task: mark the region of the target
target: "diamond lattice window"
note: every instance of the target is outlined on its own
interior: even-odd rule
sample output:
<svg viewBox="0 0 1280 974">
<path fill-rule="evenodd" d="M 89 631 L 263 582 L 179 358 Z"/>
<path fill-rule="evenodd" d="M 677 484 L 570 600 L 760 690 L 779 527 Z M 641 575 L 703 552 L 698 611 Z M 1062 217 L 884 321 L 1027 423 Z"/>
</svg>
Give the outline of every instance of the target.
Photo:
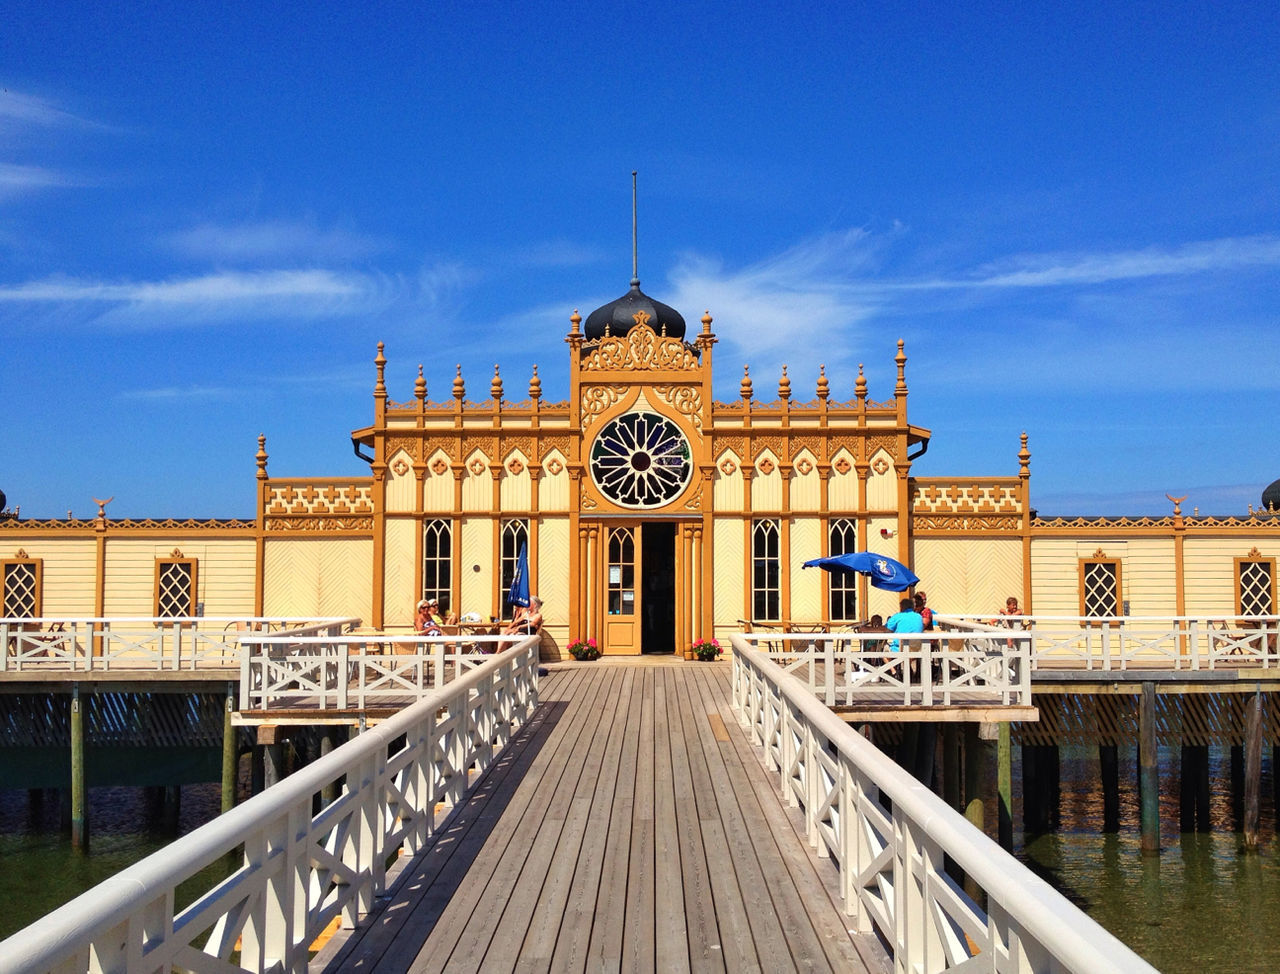
<svg viewBox="0 0 1280 974">
<path fill-rule="evenodd" d="M 3 618 L 33 618 L 39 615 L 39 564 L 33 561 L 16 561 L 3 563 Z"/>
<path fill-rule="evenodd" d="M 156 616 L 165 618 L 193 616 L 194 602 L 195 562 L 191 560 L 160 562 L 158 566 L 156 607 Z"/>
<path fill-rule="evenodd" d="M 1112 617 L 1120 615 L 1119 564 L 1115 561 L 1092 561 L 1083 563 L 1082 576 L 1082 615 L 1093 617 Z"/>
<path fill-rule="evenodd" d="M 1273 614 L 1273 562 L 1268 561 L 1239 561 L 1238 566 L 1239 600 L 1239 614 L 1247 616 L 1264 616 Z"/>
</svg>

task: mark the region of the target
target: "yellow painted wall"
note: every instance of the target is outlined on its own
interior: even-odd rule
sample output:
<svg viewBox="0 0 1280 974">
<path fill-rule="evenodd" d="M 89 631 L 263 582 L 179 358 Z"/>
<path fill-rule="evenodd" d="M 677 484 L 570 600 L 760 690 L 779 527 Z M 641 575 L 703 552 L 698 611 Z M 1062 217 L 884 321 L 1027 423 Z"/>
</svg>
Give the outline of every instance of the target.
<svg viewBox="0 0 1280 974">
<path fill-rule="evenodd" d="M 403 450 L 398 450 L 389 462 L 386 474 L 386 509 L 390 512 L 412 512 L 415 508 L 415 496 L 417 485 L 410 456 Z M 396 467 L 403 467 L 404 473 L 396 473 Z"/>
<path fill-rule="evenodd" d="M 570 563 L 571 550 L 570 527 L 568 518 L 541 519 L 538 528 L 538 572 L 533 593 L 544 599 L 544 627 L 562 649 L 568 645 L 569 634 L 567 627 L 571 586 L 577 581 L 570 578 L 566 566 Z"/>
<path fill-rule="evenodd" d="M 387 626 L 409 626 L 413 623 L 416 604 L 421 594 L 416 590 L 415 551 L 419 522 L 412 518 L 390 518 L 386 520 L 385 542 L 384 621 Z"/>
<path fill-rule="evenodd" d="M 463 478 L 462 501 L 462 510 L 469 512 L 491 511 L 493 504 L 493 476 L 488 466 L 489 460 L 481 451 L 473 451 L 466 459 L 467 468 Z M 471 467 L 478 462 L 485 467 L 477 474 Z"/>
<path fill-rule="evenodd" d="M 713 524 L 714 540 L 714 569 L 713 576 L 714 626 L 718 636 L 741 630 L 736 620 L 744 617 L 746 610 L 744 604 L 747 564 L 744 549 L 744 530 L 741 522 L 730 519 L 716 519 Z"/>
<path fill-rule="evenodd" d="M 822 521 L 816 518 L 791 518 L 790 523 L 790 576 L 791 580 L 790 597 L 790 618 L 794 620 L 810 620 L 825 619 L 828 613 L 822 597 L 822 569 L 802 569 L 803 562 L 821 556 L 822 534 Z"/>
<path fill-rule="evenodd" d="M 872 510 L 896 510 L 898 505 L 897 490 L 897 479 L 892 458 L 883 450 L 877 450 L 870 460 L 872 466 L 868 478 L 868 508 Z M 875 467 L 881 458 L 889 465 L 883 474 L 876 472 Z"/>
<path fill-rule="evenodd" d="M 858 483 L 853 456 L 845 449 L 841 449 L 832 457 L 832 470 L 828 486 L 829 508 L 832 512 L 849 512 L 857 510 L 859 506 L 858 495 Z M 841 473 L 835 466 L 843 460 L 849 464 L 847 472 Z"/>
<path fill-rule="evenodd" d="M 372 614 L 372 566 L 373 542 L 369 539 L 284 539 L 270 538 L 264 547 L 264 613 L 271 616 L 358 617 L 368 623 Z"/>
<path fill-rule="evenodd" d="M 443 451 L 437 450 L 428 460 L 423 489 L 424 511 L 437 513 L 453 511 L 454 503 L 454 475 L 449 465 L 449 458 Z M 441 461 L 446 465 L 442 473 L 436 473 L 434 469 Z"/>
<path fill-rule="evenodd" d="M 792 511 L 818 511 L 821 507 L 821 482 L 816 466 L 816 460 L 810 452 L 806 450 L 797 458 L 790 485 L 790 507 Z M 800 467 L 808 464 L 809 473 L 802 473 Z"/>
<path fill-rule="evenodd" d="M 96 547 L 93 539 L 43 540 L 23 540 L 4 538 L 5 547 L 0 552 L 6 559 L 16 557 L 18 550 L 24 550 L 30 558 L 42 560 L 42 614 L 51 617 L 92 617 L 95 613 L 95 597 Z"/>
<path fill-rule="evenodd" d="M 1123 599 L 1129 601 L 1129 614 L 1136 616 L 1172 616 L 1176 614 L 1176 579 L 1173 540 L 1169 539 L 1135 539 L 1128 542 L 1122 570 Z M 1095 547 L 1089 548 L 1088 554 L 1092 554 Z"/>
<path fill-rule="evenodd" d="M 743 509 L 744 499 L 743 481 L 740 466 L 740 458 L 731 451 L 723 451 L 715 460 L 717 467 L 713 483 L 713 497 L 714 509 L 718 511 L 739 511 Z M 733 466 L 732 473 L 726 474 L 721 466 L 727 459 Z"/>
<path fill-rule="evenodd" d="M 782 510 L 782 481 L 777 458 L 769 451 L 764 451 L 757 462 L 751 488 L 751 501 L 753 511 L 773 512 Z M 772 462 L 772 470 L 766 474 L 760 467 L 766 459 Z"/>
<path fill-rule="evenodd" d="M 916 539 L 911 567 L 921 579 L 917 587 L 927 592 L 929 607 L 942 614 L 996 614 L 1002 609 L 1008 596 L 1015 595 L 1021 602 L 1023 590 L 1022 549 L 1021 539 L 992 537 L 950 539 L 924 538 Z"/>
<path fill-rule="evenodd" d="M 467 518 L 462 521 L 459 540 L 462 565 L 459 582 L 460 604 L 457 608 L 460 614 L 471 612 L 478 613 L 486 619 L 491 615 L 501 615 L 500 606 L 495 603 L 494 587 L 498 569 L 493 563 L 493 521 L 489 518 Z"/>
<path fill-rule="evenodd" d="M 527 468 L 528 460 L 520 451 L 514 451 L 505 459 L 505 468 L 500 483 L 500 502 L 502 511 L 526 511 L 531 509 L 531 479 Z M 513 460 L 518 461 L 520 472 L 513 474 L 509 466 Z"/>
<path fill-rule="evenodd" d="M 568 512 L 570 504 L 570 481 L 564 456 L 558 451 L 551 451 L 544 462 L 539 484 L 539 507 L 541 511 L 556 512 Z M 553 472 L 552 468 L 558 468 L 559 473 Z"/>
<path fill-rule="evenodd" d="M 1280 563 L 1280 541 L 1252 538 L 1212 538 L 1196 539 L 1188 538 L 1184 544 L 1184 562 L 1187 615 L 1227 616 L 1235 614 L 1238 607 L 1236 601 L 1236 558 L 1247 558 L 1255 548 L 1261 558 L 1275 558 Z"/>
</svg>

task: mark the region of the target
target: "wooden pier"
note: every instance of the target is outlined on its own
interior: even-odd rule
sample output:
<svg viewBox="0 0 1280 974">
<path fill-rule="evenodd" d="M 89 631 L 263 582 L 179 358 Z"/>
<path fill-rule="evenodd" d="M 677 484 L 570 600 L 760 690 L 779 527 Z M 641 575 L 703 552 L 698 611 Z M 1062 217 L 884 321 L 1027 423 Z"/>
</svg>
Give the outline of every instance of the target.
<svg viewBox="0 0 1280 974">
<path fill-rule="evenodd" d="M 400 865 L 388 884 L 390 893 L 357 929 L 339 932 L 315 960 L 312 970 L 442 971 L 447 970 L 769 970 L 888 971 L 888 958 L 874 937 L 850 934 L 830 867 L 824 869 L 803 839 L 731 710 L 727 664 L 601 663 L 556 667 L 541 681 L 539 710 L 424 853 Z"/>
</svg>

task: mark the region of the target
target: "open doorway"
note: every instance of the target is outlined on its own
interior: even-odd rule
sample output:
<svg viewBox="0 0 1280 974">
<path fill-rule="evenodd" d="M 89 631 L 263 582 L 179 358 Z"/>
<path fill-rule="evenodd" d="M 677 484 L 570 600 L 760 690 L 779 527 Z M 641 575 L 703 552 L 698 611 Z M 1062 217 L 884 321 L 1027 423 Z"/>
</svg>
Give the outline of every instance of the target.
<svg viewBox="0 0 1280 974">
<path fill-rule="evenodd" d="M 641 580 L 641 653 L 673 653 L 675 649 L 675 634 L 676 524 L 667 522 L 646 522 L 641 530 L 643 576 Z"/>
</svg>

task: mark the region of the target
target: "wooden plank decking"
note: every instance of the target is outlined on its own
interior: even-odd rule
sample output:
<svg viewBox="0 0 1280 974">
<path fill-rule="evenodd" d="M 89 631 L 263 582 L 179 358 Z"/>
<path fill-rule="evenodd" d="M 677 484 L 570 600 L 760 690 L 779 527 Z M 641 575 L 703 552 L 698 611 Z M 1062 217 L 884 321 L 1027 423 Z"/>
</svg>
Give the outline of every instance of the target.
<svg viewBox="0 0 1280 974">
<path fill-rule="evenodd" d="M 603 662 L 554 668 L 541 682 L 540 709 L 425 852 L 402 865 L 386 898 L 357 930 L 339 933 L 317 956 L 313 971 L 405 971 L 888 971 L 887 961 L 875 938 L 851 935 L 833 889 L 834 868 L 812 856 L 731 711 L 726 664 L 623 665 Z"/>
</svg>

